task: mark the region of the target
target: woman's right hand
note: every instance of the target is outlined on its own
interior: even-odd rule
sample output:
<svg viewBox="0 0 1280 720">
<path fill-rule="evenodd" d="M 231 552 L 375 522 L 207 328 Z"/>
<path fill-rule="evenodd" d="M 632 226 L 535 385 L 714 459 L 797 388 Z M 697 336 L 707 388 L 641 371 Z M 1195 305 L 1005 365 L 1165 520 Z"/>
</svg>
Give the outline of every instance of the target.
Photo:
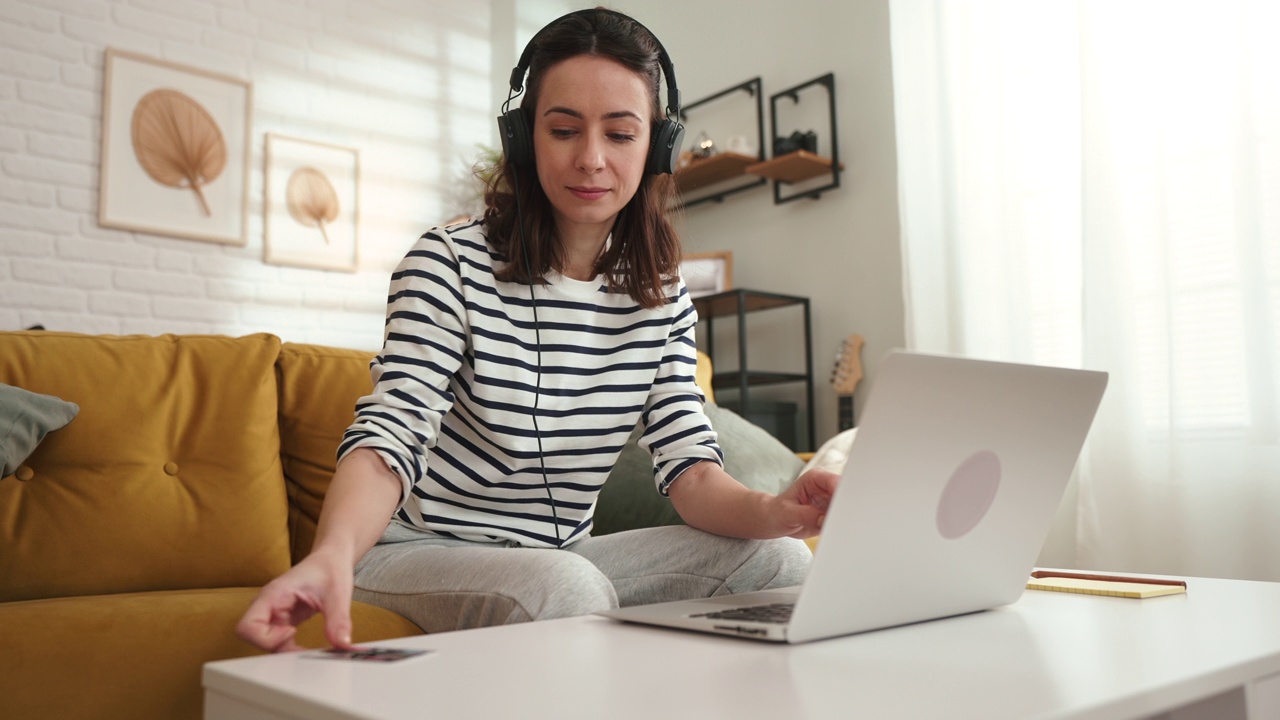
<svg viewBox="0 0 1280 720">
<path fill-rule="evenodd" d="M 240 638 L 266 651 L 281 652 L 303 649 L 294 641 L 297 625 L 319 612 L 325 617 L 325 637 L 333 647 L 352 650 L 350 609 L 353 591 L 355 562 L 375 544 L 400 500 L 401 482 L 374 450 L 358 447 L 341 460 L 326 493 L 311 553 L 295 566 L 265 586 L 237 624 L 236 632 Z"/>
<path fill-rule="evenodd" d="M 319 612 L 325 617 L 325 636 L 332 646 L 344 649 L 352 649 L 350 610 L 353 581 L 351 561 L 321 552 L 315 552 L 265 586 L 237 624 L 236 632 L 240 638 L 266 651 L 285 652 L 304 649 L 295 642 L 296 626 Z"/>
</svg>

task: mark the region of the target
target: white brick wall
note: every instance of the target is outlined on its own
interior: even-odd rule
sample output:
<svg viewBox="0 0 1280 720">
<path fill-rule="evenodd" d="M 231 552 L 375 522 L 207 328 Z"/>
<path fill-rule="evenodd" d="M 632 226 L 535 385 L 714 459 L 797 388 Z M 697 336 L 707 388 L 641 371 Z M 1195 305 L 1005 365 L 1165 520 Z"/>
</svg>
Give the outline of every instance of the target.
<svg viewBox="0 0 1280 720">
<path fill-rule="evenodd" d="M 479 143 L 491 143 L 496 92 L 491 77 L 490 3 L 478 0 L 3 0 L 0 4 L 0 331 L 41 324 L 51 329 L 93 333 L 275 333 L 284 339 L 369 349 L 380 344 L 388 272 L 424 229 L 457 213 L 458 184 Z M 244 248 L 100 228 L 97 221 L 104 51 L 110 46 L 245 79 L 253 83 L 250 237 Z M 268 131 L 360 149 L 360 266 L 354 275 L 263 264 L 263 148 Z"/>
</svg>

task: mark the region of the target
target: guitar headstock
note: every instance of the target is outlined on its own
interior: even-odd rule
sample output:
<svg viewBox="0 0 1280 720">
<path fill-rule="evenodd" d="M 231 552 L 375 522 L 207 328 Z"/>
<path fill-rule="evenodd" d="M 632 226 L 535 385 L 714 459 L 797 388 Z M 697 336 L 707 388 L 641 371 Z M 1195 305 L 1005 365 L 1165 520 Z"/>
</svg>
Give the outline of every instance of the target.
<svg viewBox="0 0 1280 720">
<path fill-rule="evenodd" d="M 863 369 L 860 355 L 864 340 L 859 334 L 851 334 L 843 341 L 837 354 L 830 381 L 835 392 L 840 395 L 852 395 L 863 376 Z"/>
</svg>

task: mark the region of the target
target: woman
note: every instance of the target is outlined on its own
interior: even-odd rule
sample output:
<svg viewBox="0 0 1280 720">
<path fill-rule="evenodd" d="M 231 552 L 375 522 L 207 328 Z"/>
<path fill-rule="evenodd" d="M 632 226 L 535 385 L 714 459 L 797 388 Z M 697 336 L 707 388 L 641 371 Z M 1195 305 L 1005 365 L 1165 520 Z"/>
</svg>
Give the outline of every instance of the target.
<svg viewBox="0 0 1280 720">
<path fill-rule="evenodd" d="M 626 15 L 599 9 L 573 13 L 550 24 L 531 41 L 522 120 L 527 122 L 533 157 L 521 157 L 509 146 L 487 198 L 485 219 L 434 230 L 423 236 L 392 275 L 384 349 L 372 364 L 374 392 L 358 402 L 356 419 L 344 438 L 311 555 L 265 587 L 238 625 L 240 637 L 267 650 L 291 650 L 296 623 L 322 611 L 329 643 L 349 649 L 351 597 L 400 612 L 428 632 L 582 614 L 613 607 L 794 585 L 802 581 L 810 553 L 797 539 L 816 534 L 837 478 L 824 470 L 806 473 L 778 497 L 750 491 L 726 474 L 694 378 L 696 314 L 677 274 L 680 244 L 665 215 L 673 191 L 670 177 L 646 172 L 654 127 L 663 127 L 659 109 L 660 43 Z M 689 526 L 654 528 L 592 538 L 589 533 L 596 495 L 637 421 L 645 425 L 640 444 L 653 454 L 656 482 Z"/>
</svg>

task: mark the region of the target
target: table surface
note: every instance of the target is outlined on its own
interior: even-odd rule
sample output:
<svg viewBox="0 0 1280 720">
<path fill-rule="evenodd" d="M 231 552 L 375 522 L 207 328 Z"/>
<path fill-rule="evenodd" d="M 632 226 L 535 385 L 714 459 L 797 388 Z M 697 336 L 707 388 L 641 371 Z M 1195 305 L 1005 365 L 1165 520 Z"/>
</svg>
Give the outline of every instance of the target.
<svg viewBox="0 0 1280 720">
<path fill-rule="evenodd" d="M 623 624 L 594 616 L 404 638 L 378 645 L 431 649 L 431 653 L 391 664 L 317 659 L 315 651 L 212 662 L 204 670 L 205 689 L 287 717 L 330 718 L 764 718 L 933 717 L 951 720 L 1007 718 L 1141 718 L 1239 687 L 1254 679 L 1280 673 L 1280 583 L 1188 578 L 1188 593 L 1140 600 L 1027 590 L 1014 605 L 974 614 L 794 646 Z"/>
</svg>

